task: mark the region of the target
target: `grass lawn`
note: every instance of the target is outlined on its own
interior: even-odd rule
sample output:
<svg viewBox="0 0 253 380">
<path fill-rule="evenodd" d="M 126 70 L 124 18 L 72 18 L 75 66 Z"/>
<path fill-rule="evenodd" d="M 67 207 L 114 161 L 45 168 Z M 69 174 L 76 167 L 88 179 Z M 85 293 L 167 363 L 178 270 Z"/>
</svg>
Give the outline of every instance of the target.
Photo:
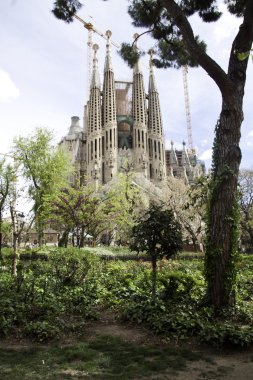
<svg viewBox="0 0 253 380">
<path fill-rule="evenodd" d="M 125 341 L 118 337 L 108 336 L 97 336 L 94 340 L 69 346 L 62 346 L 50 345 L 46 347 L 36 346 L 29 348 L 16 348 L 0 349 L 0 378 L 4 380 L 18 380 L 22 379 L 29 380 L 40 380 L 44 379 L 51 380 L 76 379 L 118 379 L 123 380 L 143 378 L 148 378 L 163 379 L 169 376 L 187 368 L 187 363 L 199 360 L 199 355 L 184 349 L 176 349 L 168 347 L 140 345 Z"/>
</svg>

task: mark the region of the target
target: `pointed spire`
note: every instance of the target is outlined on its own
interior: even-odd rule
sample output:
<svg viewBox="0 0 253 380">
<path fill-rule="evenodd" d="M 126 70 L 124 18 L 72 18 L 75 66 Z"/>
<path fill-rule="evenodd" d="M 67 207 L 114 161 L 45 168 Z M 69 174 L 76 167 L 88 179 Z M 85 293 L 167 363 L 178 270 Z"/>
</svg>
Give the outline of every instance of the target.
<svg viewBox="0 0 253 380">
<path fill-rule="evenodd" d="M 88 117 L 88 133 L 91 133 L 95 131 L 100 131 L 101 129 L 101 105 L 100 86 L 100 82 L 98 66 L 97 53 L 99 46 L 95 43 L 93 46 L 94 53 L 93 64 L 93 70 L 91 83 L 90 90 L 89 104 Z"/>
<path fill-rule="evenodd" d="M 104 128 L 108 128 L 108 123 L 114 122 L 116 126 L 116 97 L 115 90 L 114 73 L 112 64 L 111 51 L 111 45 L 110 38 L 112 34 L 110 30 L 105 33 L 107 37 L 106 53 L 104 69 L 103 90 L 102 114 L 102 123 Z"/>
<path fill-rule="evenodd" d="M 158 89 L 156 83 L 154 75 L 153 64 L 153 50 L 151 49 L 149 50 L 150 58 L 150 70 L 149 83 L 148 106 L 149 112 L 148 125 L 148 129 L 154 133 L 158 135 L 156 136 L 162 137 L 163 133 L 163 129 L 161 115 L 159 97 Z"/>
<path fill-rule="evenodd" d="M 150 56 L 149 64 L 150 68 L 149 85 L 149 91 L 156 92 L 158 92 L 158 90 L 154 74 L 153 63 L 153 56 L 154 52 L 153 49 L 150 49 L 148 53 Z"/>
<path fill-rule="evenodd" d="M 182 156 L 181 160 L 182 166 L 186 165 L 190 165 L 190 163 L 188 153 L 186 149 L 186 144 L 184 140 L 182 143 L 183 147 L 182 152 Z"/>
<path fill-rule="evenodd" d="M 106 51 L 106 55 L 105 62 L 104 71 L 113 71 L 112 61 L 111 54 L 111 45 L 110 38 L 112 34 L 113 33 L 109 30 L 107 30 L 105 34 L 107 37 Z"/>
<path fill-rule="evenodd" d="M 94 44 L 93 47 L 94 53 L 93 64 L 93 68 L 91 84 L 91 88 L 100 88 L 100 82 L 98 66 L 97 52 L 99 48 L 100 47 L 96 44 Z"/>
<path fill-rule="evenodd" d="M 139 58 L 138 61 L 135 63 L 133 71 L 134 75 L 137 74 L 142 74 L 142 70 L 140 60 Z M 133 35 L 134 41 L 134 49 L 138 50 L 137 41 L 139 35 L 140 34 L 136 33 Z"/>
</svg>

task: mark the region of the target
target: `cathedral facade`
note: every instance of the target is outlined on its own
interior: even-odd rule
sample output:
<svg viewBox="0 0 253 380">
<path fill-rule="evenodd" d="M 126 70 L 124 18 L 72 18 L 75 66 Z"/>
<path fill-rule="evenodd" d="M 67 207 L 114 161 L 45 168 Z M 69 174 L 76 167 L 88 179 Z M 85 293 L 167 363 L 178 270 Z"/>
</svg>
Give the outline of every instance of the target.
<svg viewBox="0 0 253 380">
<path fill-rule="evenodd" d="M 94 45 L 93 67 L 90 86 L 89 99 L 84 108 L 83 129 L 79 124 L 79 119 L 76 115 L 71 118 L 71 124 L 68 135 L 61 140 L 60 145 L 64 145 L 71 153 L 76 173 L 82 183 L 94 183 L 105 184 L 109 182 L 120 172 L 132 171 L 145 181 L 152 182 L 154 186 L 162 187 L 167 175 L 171 175 L 182 178 L 189 182 L 199 175 L 199 171 L 195 153 L 190 157 L 184 145 L 181 154 L 176 153 L 172 145 L 170 150 L 165 151 L 164 133 L 163 129 L 159 99 L 159 95 L 155 79 L 151 56 L 150 61 L 150 67 L 148 92 L 145 91 L 143 74 L 138 61 L 133 68 L 133 76 L 131 81 L 121 81 L 115 80 L 110 47 L 110 34 L 108 34 L 104 67 L 103 81 L 102 86 L 100 81 L 97 56 L 98 46 Z"/>
</svg>

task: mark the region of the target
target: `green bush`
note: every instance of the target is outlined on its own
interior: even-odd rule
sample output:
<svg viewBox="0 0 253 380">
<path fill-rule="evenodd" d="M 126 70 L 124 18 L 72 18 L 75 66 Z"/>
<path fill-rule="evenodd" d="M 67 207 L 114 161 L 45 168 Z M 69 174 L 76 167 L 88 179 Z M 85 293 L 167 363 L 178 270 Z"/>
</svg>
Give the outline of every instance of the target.
<svg viewBox="0 0 253 380">
<path fill-rule="evenodd" d="M 55 248 L 47 250 L 48 260 L 19 260 L 17 277 L 12 276 L 8 265 L 0 271 L 0 336 L 20 332 L 36 340 L 44 342 L 57 337 L 61 334 L 67 332 L 79 333 L 84 327 L 87 320 L 97 318 L 97 313 L 102 308 L 113 308 L 123 319 L 146 325 L 158 334 L 169 339 L 187 339 L 193 335 L 203 342 L 217 346 L 248 346 L 253 343 L 253 313 L 252 286 L 253 256 L 242 256 L 239 262 L 237 301 L 237 308 L 222 315 L 215 320 L 213 310 L 204 306 L 205 285 L 202 273 L 203 267 L 203 260 L 161 260 L 158 265 L 157 282 L 157 296 L 155 302 L 151 300 L 151 266 L 150 262 L 126 261 L 108 261 L 102 260 L 90 250 L 82 249 L 64 249 Z M 41 250 L 41 254 L 47 253 Z"/>
<path fill-rule="evenodd" d="M 95 258 L 89 253 L 78 250 L 61 250 L 55 249 L 48 254 L 48 260 L 20 260 L 17 269 L 17 277 L 11 276 L 7 268 L 5 272 L 0 273 L 0 305 L 1 309 L 0 320 L 0 334 L 14 333 L 17 327 L 26 334 L 32 336 L 40 341 L 49 339 L 57 335 L 58 331 L 67 329 L 68 324 L 63 323 L 74 315 L 81 315 L 83 320 L 94 317 L 93 307 L 97 301 L 97 283 L 96 279 L 99 268 L 99 260 Z"/>
<path fill-rule="evenodd" d="M 47 342 L 55 338 L 59 335 L 60 331 L 60 328 L 54 324 L 46 320 L 41 321 L 29 322 L 25 327 L 24 331 L 26 335 L 30 337 L 34 340 L 41 343 L 43 342 Z"/>
</svg>

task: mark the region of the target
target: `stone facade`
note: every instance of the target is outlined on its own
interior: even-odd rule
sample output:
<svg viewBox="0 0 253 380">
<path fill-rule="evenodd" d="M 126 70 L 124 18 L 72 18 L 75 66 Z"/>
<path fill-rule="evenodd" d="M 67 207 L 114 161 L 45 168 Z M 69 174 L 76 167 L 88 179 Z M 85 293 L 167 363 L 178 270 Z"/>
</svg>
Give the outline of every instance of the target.
<svg viewBox="0 0 253 380">
<path fill-rule="evenodd" d="M 166 175 L 171 175 L 183 178 L 188 182 L 192 182 L 200 173 L 202 166 L 197 163 L 196 154 L 189 154 L 184 146 L 180 154 L 173 147 L 165 152 L 164 135 L 159 100 L 159 95 L 155 79 L 151 54 L 148 93 L 145 91 L 143 74 L 139 62 L 134 66 L 132 81 L 115 81 L 110 48 L 110 35 L 108 34 L 107 48 L 104 67 L 103 83 L 101 87 L 98 66 L 98 45 L 94 45 L 93 69 L 90 86 L 89 100 L 84 108 L 84 125 L 82 129 L 79 124 L 79 118 L 74 115 L 71 119 L 71 124 L 68 135 L 63 138 L 60 143 L 66 146 L 71 153 L 77 176 L 81 183 L 89 183 L 93 182 L 105 184 L 111 181 L 118 172 L 131 169 L 140 177 L 151 182 L 156 186 L 161 187 L 166 179 Z"/>
</svg>

